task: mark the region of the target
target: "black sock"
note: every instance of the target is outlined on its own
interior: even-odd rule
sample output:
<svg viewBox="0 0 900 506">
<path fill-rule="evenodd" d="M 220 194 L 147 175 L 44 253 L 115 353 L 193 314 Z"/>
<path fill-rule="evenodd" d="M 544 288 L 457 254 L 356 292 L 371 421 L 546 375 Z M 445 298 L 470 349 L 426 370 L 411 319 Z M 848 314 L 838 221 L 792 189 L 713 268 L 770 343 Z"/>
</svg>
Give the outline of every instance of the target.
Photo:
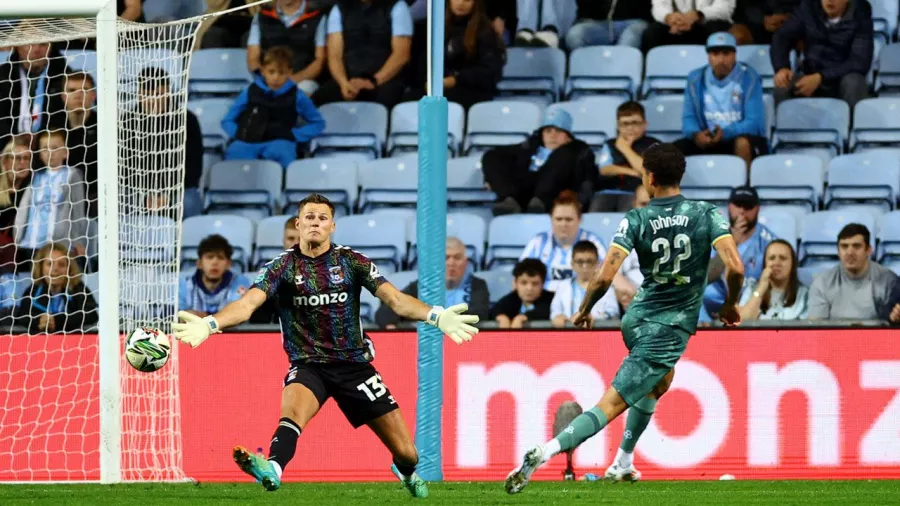
<svg viewBox="0 0 900 506">
<path fill-rule="evenodd" d="M 398 462 L 394 458 L 393 463 L 397 469 L 403 476 L 408 477 L 412 475 L 415 471 L 418 462 L 411 464 L 402 464 Z"/>
<path fill-rule="evenodd" d="M 293 457 L 295 453 L 298 438 L 302 430 L 291 418 L 281 418 L 270 445 L 268 460 L 276 461 L 283 471 L 289 462 Z"/>
</svg>

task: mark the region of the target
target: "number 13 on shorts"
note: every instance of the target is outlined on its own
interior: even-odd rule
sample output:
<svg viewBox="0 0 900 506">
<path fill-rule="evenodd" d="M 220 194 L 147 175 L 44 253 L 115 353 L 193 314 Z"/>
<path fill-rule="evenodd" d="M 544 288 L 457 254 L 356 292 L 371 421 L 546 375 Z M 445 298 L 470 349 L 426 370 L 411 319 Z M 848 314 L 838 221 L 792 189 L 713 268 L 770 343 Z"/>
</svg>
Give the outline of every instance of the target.
<svg viewBox="0 0 900 506">
<path fill-rule="evenodd" d="M 384 395 L 388 391 L 384 385 L 380 374 L 375 374 L 359 384 L 356 388 L 366 394 L 366 395 L 370 401 L 374 401 Z M 390 397 L 393 404 L 393 396 Z"/>
</svg>

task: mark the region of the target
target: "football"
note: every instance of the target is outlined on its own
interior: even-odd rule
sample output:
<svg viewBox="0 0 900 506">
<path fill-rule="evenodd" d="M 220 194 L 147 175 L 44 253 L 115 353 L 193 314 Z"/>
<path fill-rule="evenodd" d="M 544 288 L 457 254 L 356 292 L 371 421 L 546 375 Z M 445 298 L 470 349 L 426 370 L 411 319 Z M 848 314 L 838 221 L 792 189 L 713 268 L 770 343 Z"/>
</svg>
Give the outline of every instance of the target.
<svg viewBox="0 0 900 506">
<path fill-rule="evenodd" d="M 169 338 L 162 330 L 151 328 L 139 328 L 134 330 L 128 335 L 125 345 L 125 356 L 130 365 L 142 372 L 152 372 L 160 369 L 166 364 L 169 358 L 171 348 Z"/>
</svg>

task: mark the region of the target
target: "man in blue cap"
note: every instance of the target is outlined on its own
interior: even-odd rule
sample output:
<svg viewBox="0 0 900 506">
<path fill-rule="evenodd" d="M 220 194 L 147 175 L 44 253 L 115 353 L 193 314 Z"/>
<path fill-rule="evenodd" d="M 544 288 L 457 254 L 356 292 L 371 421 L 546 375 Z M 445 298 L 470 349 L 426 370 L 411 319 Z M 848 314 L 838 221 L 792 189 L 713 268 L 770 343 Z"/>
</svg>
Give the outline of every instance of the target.
<svg viewBox="0 0 900 506">
<path fill-rule="evenodd" d="M 563 108 L 549 107 L 540 128 L 525 141 L 519 144 L 494 148 L 486 152 L 482 159 L 482 167 L 486 182 L 497 195 L 498 199 L 493 208 L 494 215 L 515 214 L 525 210 L 529 213 L 544 213 L 549 210 L 554 199 L 565 189 L 577 192 L 582 205 L 586 207 L 593 193 L 594 184 L 599 174 L 591 147 L 571 134 L 573 119 Z"/>
<path fill-rule="evenodd" d="M 726 32 L 718 32 L 711 35 L 706 42 L 709 64 L 690 72 L 684 94 L 683 127 L 684 138 L 675 143 L 686 156 L 706 154 L 726 154 L 739 156 L 745 161 L 748 169 L 753 158 L 768 153 L 768 146 L 765 129 L 765 110 L 762 98 L 762 82 L 758 73 L 747 64 L 737 62 L 735 37 Z"/>
</svg>

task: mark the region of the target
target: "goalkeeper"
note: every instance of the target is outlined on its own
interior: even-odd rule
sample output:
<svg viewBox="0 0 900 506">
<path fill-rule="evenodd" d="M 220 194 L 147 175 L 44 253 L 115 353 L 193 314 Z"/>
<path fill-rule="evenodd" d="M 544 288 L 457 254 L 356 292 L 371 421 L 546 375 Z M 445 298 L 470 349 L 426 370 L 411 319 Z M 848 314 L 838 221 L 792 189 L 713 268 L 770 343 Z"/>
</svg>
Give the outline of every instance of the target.
<svg viewBox="0 0 900 506">
<path fill-rule="evenodd" d="M 414 497 L 428 497 L 427 484 L 415 473 L 418 455 L 398 406 L 379 374 L 371 364 L 374 354 L 371 342 L 363 338 L 360 317 L 360 290 L 365 287 L 401 317 L 425 322 L 439 328 L 457 344 L 470 340 L 479 331 L 471 325 L 478 322 L 478 316 L 462 314 L 468 309 L 465 303 L 446 308 L 431 307 L 399 290 L 386 280 L 367 257 L 347 247 L 331 244 L 331 235 L 335 232 L 334 205 L 324 196 L 313 194 L 300 202 L 296 226 L 300 233 L 300 242 L 264 265 L 252 286 L 242 297 L 213 315 L 202 318 L 186 312 L 179 312 L 177 317 L 184 322 L 172 324 L 176 339 L 195 347 L 220 330 L 246 322 L 256 309 L 271 298 L 281 322 L 284 349 L 291 363 L 282 392 L 282 415 L 271 442 L 268 459 L 260 457 L 239 446 L 233 449 L 234 459 L 241 469 L 261 482 L 266 489 L 272 491 L 280 487 L 282 472 L 295 453 L 298 438 L 305 427 L 329 398 L 333 397 L 348 420 L 356 428 L 367 424 L 393 455 L 392 470 Z"/>
</svg>

